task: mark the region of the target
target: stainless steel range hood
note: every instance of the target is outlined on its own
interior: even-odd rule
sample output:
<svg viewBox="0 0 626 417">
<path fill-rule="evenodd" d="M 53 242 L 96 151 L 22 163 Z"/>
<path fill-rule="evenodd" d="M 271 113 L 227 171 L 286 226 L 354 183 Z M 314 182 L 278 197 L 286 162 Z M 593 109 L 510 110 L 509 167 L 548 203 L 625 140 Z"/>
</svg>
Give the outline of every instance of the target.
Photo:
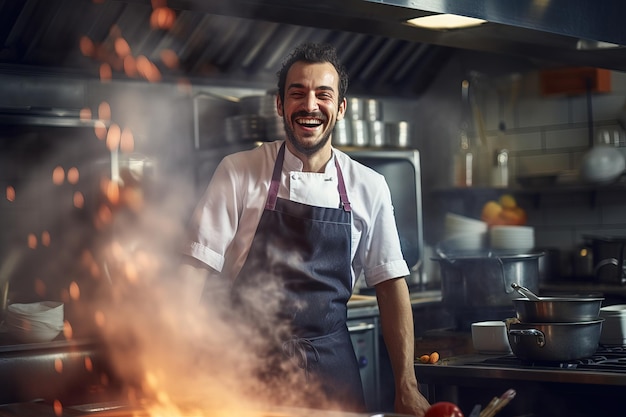
<svg viewBox="0 0 626 417">
<path fill-rule="evenodd" d="M 351 76 L 350 92 L 415 97 L 425 90 L 444 64 L 460 49 L 496 53 L 506 59 L 514 57 L 536 68 L 563 66 L 591 66 L 626 71 L 626 51 L 620 45 L 626 45 L 626 31 L 622 30 L 622 16 L 626 15 L 626 2 L 611 1 L 610 5 L 582 0 L 306 0 L 167 0 L 167 5 L 176 11 L 176 22 L 170 30 L 154 30 L 150 28 L 151 0 L 109 0 L 101 2 L 78 0 L 25 0 L 0 2 L 0 72 L 24 74 L 43 72 L 68 73 L 74 76 L 98 77 L 99 60 L 83 56 L 79 47 L 80 37 L 87 37 L 96 44 L 110 49 L 116 33 L 124 36 L 134 56 L 144 55 L 157 64 L 166 81 L 186 77 L 197 83 L 214 83 L 238 85 L 273 86 L 280 60 L 293 45 L 306 41 L 321 41 L 335 44 L 345 61 Z M 489 22 L 474 28 L 444 31 L 422 29 L 405 24 L 408 19 L 440 13 L 451 13 L 485 19 Z M 163 64 L 159 54 L 166 48 L 175 51 L 181 65 L 173 69 Z M 113 75 L 123 77 L 123 71 Z M 608 44 L 619 45 L 607 49 Z"/>
<path fill-rule="evenodd" d="M 223 2 L 206 2 L 202 0 L 186 0 L 184 8 L 243 17 L 252 17 L 301 25 L 375 35 L 425 44 L 490 52 L 523 57 L 536 61 L 538 66 L 594 66 L 626 71 L 626 33 L 623 29 L 623 17 L 626 10 L 626 2 L 612 1 L 601 4 L 584 0 L 518 0 L 512 1 L 490 0 L 343 0 L 339 2 L 332 0 L 302 1 L 268 0 L 264 1 L 238 0 Z M 468 29 L 445 31 L 435 31 L 412 27 L 405 23 L 409 18 L 446 13 L 488 20 L 487 24 Z"/>
</svg>

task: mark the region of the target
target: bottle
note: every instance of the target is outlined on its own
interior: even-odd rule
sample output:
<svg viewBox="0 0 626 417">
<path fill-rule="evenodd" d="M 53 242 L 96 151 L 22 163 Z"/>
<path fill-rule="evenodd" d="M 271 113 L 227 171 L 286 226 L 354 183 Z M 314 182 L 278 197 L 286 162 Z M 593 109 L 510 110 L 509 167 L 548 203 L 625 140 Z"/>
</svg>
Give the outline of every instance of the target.
<svg viewBox="0 0 626 417">
<path fill-rule="evenodd" d="M 495 155 L 491 181 L 493 187 L 508 187 L 509 183 L 508 162 L 508 150 L 505 149 L 495 150 Z"/>
<path fill-rule="evenodd" d="M 470 187 L 473 185 L 474 177 L 474 155 L 470 146 L 470 142 L 466 132 L 462 129 L 460 137 L 460 146 L 455 155 L 454 166 L 455 173 L 454 174 L 455 187 Z"/>
</svg>

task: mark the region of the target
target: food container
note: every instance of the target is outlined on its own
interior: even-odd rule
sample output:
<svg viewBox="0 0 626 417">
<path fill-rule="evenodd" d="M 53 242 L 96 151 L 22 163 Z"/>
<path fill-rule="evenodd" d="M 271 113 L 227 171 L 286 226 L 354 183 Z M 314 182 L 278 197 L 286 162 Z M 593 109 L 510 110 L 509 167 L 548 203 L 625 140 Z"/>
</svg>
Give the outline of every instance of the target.
<svg viewBox="0 0 626 417">
<path fill-rule="evenodd" d="M 561 362 L 585 358 L 594 354 L 598 347 L 604 318 L 591 321 L 568 323 L 513 323 L 509 325 L 508 337 L 509 343 L 514 354 L 523 361 L 532 362 Z"/>
<path fill-rule="evenodd" d="M 499 354 L 512 352 L 509 344 L 506 325 L 504 321 L 483 321 L 481 322 L 476 322 L 471 324 L 472 343 L 475 350 L 481 353 L 490 354 Z"/>
<path fill-rule="evenodd" d="M 517 317 L 521 322 L 530 323 L 561 323 L 576 322 L 593 321 L 598 319 L 604 298 L 598 297 L 540 297 L 540 301 L 535 301 L 525 298 L 517 298 L 512 301 L 515 308 Z"/>
</svg>

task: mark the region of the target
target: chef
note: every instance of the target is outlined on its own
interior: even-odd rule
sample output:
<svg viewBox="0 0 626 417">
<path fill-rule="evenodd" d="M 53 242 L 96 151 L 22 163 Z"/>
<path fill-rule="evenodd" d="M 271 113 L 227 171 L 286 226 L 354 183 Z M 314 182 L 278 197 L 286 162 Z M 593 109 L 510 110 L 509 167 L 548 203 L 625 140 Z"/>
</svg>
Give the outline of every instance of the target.
<svg viewBox="0 0 626 417">
<path fill-rule="evenodd" d="M 242 321 L 252 323 L 258 334 L 266 337 L 270 349 L 258 351 L 268 364 L 257 375 L 273 389 L 282 381 L 301 392 L 321 391 L 331 408 L 364 412 L 364 399 L 358 365 L 346 325 L 347 305 L 356 280 L 362 275 L 369 286 L 375 286 L 384 340 L 389 352 L 395 383 L 395 412 L 422 416 L 430 404 L 419 392 L 414 370 L 414 340 L 412 312 L 405 277 L 410 273 L 402 255 L 388 186 L 381 175 L 353 160 L 330 144 L 335 122 L 345 117 L 348 77 L 333 47 L 321 44 L 305 44 L 298 47 L 288 56 L 278 74 L 277 113 L 284 121 L 285 139 L 264 144 L 254 149 L 229 155 L 222 160 L 192 217 L 190 239 L 185 248 L 184 277 L 188 294 L 204 294 L 215 302 L 230 302 Z M 214 296 L 228 282 L 229 297 Z M 316 399 L 305 406 L 325 406 Z M 289 379 L 296 368 L 301 379 Z"/>
</svg>

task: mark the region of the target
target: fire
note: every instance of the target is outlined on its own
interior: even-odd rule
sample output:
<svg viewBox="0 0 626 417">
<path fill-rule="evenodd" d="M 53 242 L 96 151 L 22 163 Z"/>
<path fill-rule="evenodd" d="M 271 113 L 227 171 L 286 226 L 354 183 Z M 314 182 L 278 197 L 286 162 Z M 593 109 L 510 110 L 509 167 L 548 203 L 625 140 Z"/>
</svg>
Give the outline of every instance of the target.
<svg viewBox="0 0 626 417">
<path fill-rule="evenodd" d="M 97 138 L 101 140 L 105 140 L 107 133 L 107 129 L 106 125 L 101 121 L 99 120 L 94 123 L 94 132 Z"/>
<path fill-rule="evenodd" d="M 30 233 L 27 238 L 27 244 L 30 249 L 36 249 L 37 245 L 37 237 L 32 233 Z"/>
<path fill-rule="evenodd" d="M 106 63 L 102 63 L 100 66 L 100 69 L 99 73 L 101 82 L 105 83 L 106 82 L 110 81 L 112 78 L 112 69 L 110 64 Z"/>
<path fill-rule="evenodd" d="M 7 186 L 6 189 L 6 199 L 11 202 L 14 202 L 16 197 L 16 195 L 15 188 L 12 186 Z"/>
<path fill-rule="evenodd" d="M 41 241 L 42 245 L 46 247 L 50 246 L 51 239 L 50 234 L 48 231 L 43 231 L 41 237 Z"/>
<path fill-rule="evenodd" d="M 73 203 L 74 207 L 79 208 L 77 209 L 82 209 L 84 206 L 85 201 L 84 198 L 83 194 L 80 192 L 78 191 L 74 193 L 73 198 Z"/>
<path fill-rule="evenodd" d="M 120 37 L 119 37 L 115 39 L 114 43 L 114 47 L 115 51 L 119 57 L 124 58 L 127 56 L 131 55 L 131 49 L 128 43 L 124 38 Z"/>
<path fill-rule="evenodd" d="M 65 177 L 65 172 L 63 167 L 62 166 L 59 166 L 55 167 L 52 173 L 52 180 L 53 184 L 57 185 L 61 185 L 64 181 Z"/>
<path fill-rule="evenodd" d="M 63 371 L 63 363 L 61 359 L 60 358 L 56 358 L 54 361 L 54 368 L 57 373 L 61 374 Z"/>
<path fill-rule="evenodd" d="M 134 148 L 134 137 L 130 128 L 125 127 L 121 132 L 120 143 L 120 148 L 122 152 L 129 153 L 133 152 Z"/>
<path fill-rule="evenodd" d="M 121 130 L 118 124 L 112 123 L 109 128 L 106 140 L 106 145 L 108 149 L 112 151 L 118 149 L 121 139 Z"/>
<path fill-rule="evenodd" d="M 107 120 L 105 121 L 111 120 L 111 108 L 109 103 L 105 101 L 104 101 L 99 104 L 98 109 L 98 118 L 101 120 Z"/>
<path fill-rule="evenodd" d="M 72 281 L 70 284 L 69 289 L 69 294 L 71 299 L 75 301 L 79 299 L 80 297 L 80 288 L 76 282 Z"/>
</svg>

